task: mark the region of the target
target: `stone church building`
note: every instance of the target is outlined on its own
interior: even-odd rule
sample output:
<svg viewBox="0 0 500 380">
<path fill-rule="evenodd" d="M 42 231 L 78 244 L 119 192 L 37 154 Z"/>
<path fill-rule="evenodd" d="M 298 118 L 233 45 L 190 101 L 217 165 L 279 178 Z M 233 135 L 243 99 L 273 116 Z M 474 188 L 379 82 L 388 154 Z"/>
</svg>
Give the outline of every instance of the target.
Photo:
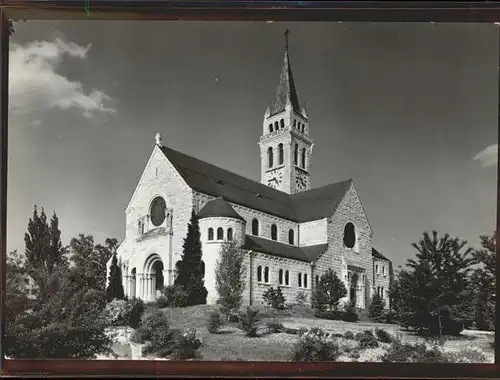
<svg viewBox="0 0 500 380">
<path fill-rule="evenodd" d="M 218 297 L 215 287 L 215 267 L 219 249 L 224 240 L 236 240 L 246 252 L 247 276 L 243 303 L 252 305 L 263 304 L 262 294 L 270 287 L 281 287 L 288 303 L 294 303 L 298 292 L 304 292 L 309 304 L 315 284 L 323 273 L 331 267 L 344 282 L 348 291 L 345 301 L 353 301 L 360 308 L 366 308 L 375 291 L 385 297 L 387 305 L 389 284 L 392 272 L 391 262 L 372 247 L 373 232 L 357 193 L 354 183 L 351 179 L 317 188 L 311 188 L 311 176 L 313 145 L 306 109 L 300 107 L 287 46 L 276 97 L 265 112 L 260 140 L 261 172 L 260 183 L 187 155 L 163 145 L 159 134 L 148 162 L 126 209 L 126 235 L 118 250 L 126 295 L 139 297 L 146 301 L 153 301 L 160 293 L 161 288 L 174 283 L 177 263 L 181 260 L 183 242 L 193 208 L 199 217 L 204 262 L 205 284 L 208 291 L 207 303 L 215 303 Z"/>
</svg>

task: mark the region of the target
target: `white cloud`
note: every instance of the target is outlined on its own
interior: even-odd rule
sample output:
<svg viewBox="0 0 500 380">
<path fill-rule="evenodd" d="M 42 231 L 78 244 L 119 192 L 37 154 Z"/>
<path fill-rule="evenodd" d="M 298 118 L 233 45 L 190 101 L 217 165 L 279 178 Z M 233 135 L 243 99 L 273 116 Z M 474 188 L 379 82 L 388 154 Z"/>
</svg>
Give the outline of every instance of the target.
<svg viewBox="0 0 500 380">
<path fill-rule="evenodd" d="M 91 118 L 96 112 L 113 113 L 117 111 L 113 108 L 104 105 L 111 100 L 104 92 L 95 89 L 86 93 L 81 82 L 70 80 L 56 71 L 64 58 L 85 59 L 91 46 L 84 47 L 72 42 L 67 42 L 57 37 L 53 42 L 43 41 L 35 41 L 25 45 L 11 44 L 9 60 L 9 109 L 14 114 L 25 114 L 46 109 L 57 108 L 64 110 L 75 108 L 81 110 L 86 118 Z"/>
<path fill-rule="evenodd" d="M 494 144 L 489 146 L 477 154 L 473 159 L 476 160 L 480 161 L 482 167 L 488 167 L 497 165 L 498 161 L 498 144 Z"/>
</svg>

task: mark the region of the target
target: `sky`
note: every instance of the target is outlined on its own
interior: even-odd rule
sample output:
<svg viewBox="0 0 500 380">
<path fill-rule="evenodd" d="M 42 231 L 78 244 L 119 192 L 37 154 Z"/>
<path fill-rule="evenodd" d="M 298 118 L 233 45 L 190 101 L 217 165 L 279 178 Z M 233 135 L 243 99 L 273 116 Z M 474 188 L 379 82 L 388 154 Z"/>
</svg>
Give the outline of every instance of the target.
<svg viewBox="0 0 500 380">
<path fill-rule="evenodd" d="M 17 24 L 10 45 L 7 236 L 7 249 L 24 251 L 24 235 L 34 204 L 58 215 L 64 244 L 79 233 L 91 234 L 99 244 L 108 236 L 123 240 L 125 229 L 125 209 L 154 146 L 156 132 L 160 132 L 167 146 L 255 180 L 260 181 L 260 152 L 258 144 L 266 106 L 274 99 L 284 55 L 284 31 L 288 27 L 290 57 L 301 106 L 306 104 L 310 125 L 310 134 L 315 143 L 311 164 L 312 187 L 352 178 L 374 233 L 373 244 L 398 266 L 416 254 L 410 245 L 431 229 L 467 240 L 471 246 L 479 246 L 479 235 L 492 234 L 496 223 L 498 100 L 498 26 L 492 24 L 284 22 L 29 21 Z"/>
</svg>

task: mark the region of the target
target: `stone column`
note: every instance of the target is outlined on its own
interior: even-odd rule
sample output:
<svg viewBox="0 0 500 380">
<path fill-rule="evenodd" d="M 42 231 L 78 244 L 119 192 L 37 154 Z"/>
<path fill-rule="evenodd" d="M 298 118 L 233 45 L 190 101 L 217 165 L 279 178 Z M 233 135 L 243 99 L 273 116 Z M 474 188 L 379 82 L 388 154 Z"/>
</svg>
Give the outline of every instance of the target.
<svg viewBox="0 0 500 380">
<path fill-rule="evenodd" d="M 151 296 L 152 290 L 151 292 L 152 286 L 152 278 L 151 274 L 148 274 L 147 277 L 147 299 L 148 301 L 152 301 Z"/>
<path fill-rule="evenodd" d="M 145 288 L 145 276 L 142 272 L 139 276 L 140 281 L 139 288 L 139 298 L 141 298 L 144 302 L 145 300 L 144 296 L 145 294 L 144 290 Z"/>
<path fill-rule="evenodd" d="M 125 296 L 129 297 L 129 277 L 130 277 L 127 273 L 125 276 L 125 281 L 123 283 L 124 290 Z"/>
<path fill-rule="evenodd" d="M 156 300 L 156 279 L 157 281 L 156 275 L 152 275 L 152 291 L 153 299 L 152 299 L 153 301 Z"/>
<path fill-rule="evenodd" d="M 166 286 L 171 284 L 170 273 L 170 271 L 168 270 L 164 270 L 162 271 L 163 275 L 163 279 L 164 283 L 163 285 Z M 162 290 L 161 288 L 160 290 Z"/>
</svg>

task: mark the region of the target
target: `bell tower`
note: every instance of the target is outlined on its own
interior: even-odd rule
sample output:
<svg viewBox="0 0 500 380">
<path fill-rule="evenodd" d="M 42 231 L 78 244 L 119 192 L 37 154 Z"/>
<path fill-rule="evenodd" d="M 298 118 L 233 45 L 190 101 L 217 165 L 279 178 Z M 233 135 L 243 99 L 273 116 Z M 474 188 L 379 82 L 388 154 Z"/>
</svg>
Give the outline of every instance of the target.
<svg viewBox="0 0 500 380">
<path fill-rule="evenodd" d="M 299 102 L 291 67 L 288 46 L 288 30 L 285 30 L 285 53 L 276 98 L 267 108 L 264 117 L 262 134 L 259 142 L 261 153 L 261 183 L 277 189 L 289 194 L 294 194 L 311 188 L 310 172 L 312 149 L 314 144 L 309 135 L 309 121 L 305 108 L 300 108 Z"/>
</svg>

